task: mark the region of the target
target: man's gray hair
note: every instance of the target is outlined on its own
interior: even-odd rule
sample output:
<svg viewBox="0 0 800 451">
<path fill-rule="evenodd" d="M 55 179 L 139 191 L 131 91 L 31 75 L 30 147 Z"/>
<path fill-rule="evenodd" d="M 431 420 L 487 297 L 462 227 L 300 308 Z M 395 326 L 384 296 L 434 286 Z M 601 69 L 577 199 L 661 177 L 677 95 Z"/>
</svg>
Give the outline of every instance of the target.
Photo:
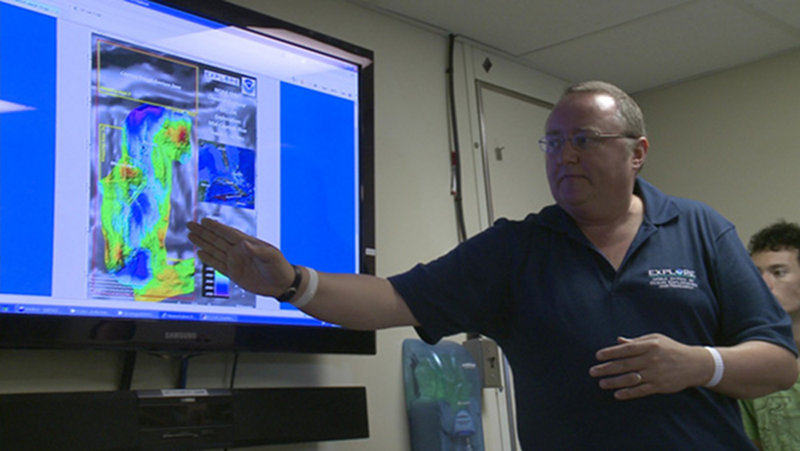
<svg viewBox="0 0 800 451">
<path fill-rule="evenodd" d="M 629 133 L 638 136 L 646 136 L 646 132 L 643 114 L 638 104 L 624 91 L 618 87 L 610 83 L 601 81 L 591 80 L 576 83 L 566 88 L 562 95 L 562 99 L 568 95 L 579 93 L 602 93 L 611 96 L 615 101 L 619 113 L 626 127 L 625 133 Z"/>
</svg>

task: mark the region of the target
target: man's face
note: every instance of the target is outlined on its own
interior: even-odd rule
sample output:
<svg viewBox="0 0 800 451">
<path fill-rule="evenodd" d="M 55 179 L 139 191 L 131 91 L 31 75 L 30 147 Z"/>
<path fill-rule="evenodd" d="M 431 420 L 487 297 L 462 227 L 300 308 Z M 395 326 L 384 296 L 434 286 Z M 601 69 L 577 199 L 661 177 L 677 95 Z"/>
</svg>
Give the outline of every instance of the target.
<svg viewBox="0 0 800 451">
<path fill-rule="evenodd" d="M 791 314 L 800 312 L 800 266 L 797 249 L 785 249 L 777 251 L 765 251 L 754 253 L 752 259 L 772 292 L 785 310 Z"/>
<path fill-rule="evenodd" d="M 555 106 L 546 123 L 546 135 L 568 139 L 559 152 L 547 154 L 547 173 L 551 192 L 557 203 L 571 213 L 581 208 L 601 208 L 609 202 L 629 199 L 638 166 L 643 163 L 646 146 L 644 138 L 644 152 L 631 152 L 639 141 L 628 138 L 602 139 L 591 142 L 591 146 L 581 150 L 574 148 L 569 139 L 574 133 L 584 133 L 588 136 L 599 134 L 620 134 L 626 132 L 623 121 L 619 115 L 615 101 L 610 95 L 597 93 L 574 93 L 565 97 Z"/>
</svg>

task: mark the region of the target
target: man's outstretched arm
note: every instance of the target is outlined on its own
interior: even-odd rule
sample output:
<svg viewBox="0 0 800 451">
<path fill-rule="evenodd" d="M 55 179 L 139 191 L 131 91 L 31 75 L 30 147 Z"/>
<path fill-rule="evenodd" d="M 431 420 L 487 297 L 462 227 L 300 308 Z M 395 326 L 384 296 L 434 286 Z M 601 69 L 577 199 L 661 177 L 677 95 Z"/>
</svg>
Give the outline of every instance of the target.
<svg viewBox="0 0 800 451">
<path fill-rule="evenodd" d="M 275 246 L 211 219 L 205 218 L 200 223 L 192 222 L 188 223 L 190 241 L 198 248 L 198 255 L 203 263 L 210 265 L 250 292 L 275 297 L 286 291 L 296 277 L 292 266 Z M 319 273 L 317 289 L 312 299 L 301 308 L 305 312 L 322 320 L 354 329 L 377 329 L 396 326 L 419 325 L 402 298 L 387 279 L 369 275 L 349 274 Z M 302 281 L 293 299 L 301 298 L 309 287 L 310 274 L 308 268 L 300 267 Z"/>
</svg>

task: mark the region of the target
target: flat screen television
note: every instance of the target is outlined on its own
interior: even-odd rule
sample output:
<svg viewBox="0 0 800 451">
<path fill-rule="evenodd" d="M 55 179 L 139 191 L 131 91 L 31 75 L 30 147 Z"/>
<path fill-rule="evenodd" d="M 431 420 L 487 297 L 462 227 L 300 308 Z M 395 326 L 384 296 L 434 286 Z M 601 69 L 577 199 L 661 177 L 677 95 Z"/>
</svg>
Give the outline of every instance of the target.
<svg viewBox="0 0 800 451">
<path fill-rule="evenodd" d="M 329 272 L 374 273 L 373 140 L 372 51 L 223 1 L 81 0 L 0 0 L 0 348 L 89 348 L 185 352 L 225 350 L 375 354 L 375 332 L 349 330 L 312 318 L 291 306 L 243 290 L 220 273 L 202 265 L 187 237 L 186 222 L 210 216 L 279 246 L 291 262 Z"/>
</svg>

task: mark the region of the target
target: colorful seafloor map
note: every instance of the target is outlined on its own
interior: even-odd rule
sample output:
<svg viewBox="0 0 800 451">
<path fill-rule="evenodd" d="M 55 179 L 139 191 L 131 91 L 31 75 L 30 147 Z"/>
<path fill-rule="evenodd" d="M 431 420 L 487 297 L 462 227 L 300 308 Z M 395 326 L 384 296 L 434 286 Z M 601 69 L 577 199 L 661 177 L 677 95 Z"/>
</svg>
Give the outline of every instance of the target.
<svg viewBox="0 0 800 451">
<path fill-rule="evenodd" d="M 185 259 L 172 264 L 168 262 L 165 241 L 171 210 L 171 193 L 173 189 L 173 162 L 187 164 L 192 154 L 192 118 L 186 114 L 151 105 L 141 105 L 128 114 L 122 132 L 121 153 L 110 173 L 100 180 L 102 234 L 105 240 L 105 268 L 121 283 L 131 287 L 136 300 L 161 300 L 194 291 L 194 259 Z"/>
<path fill-rule="evenodd" d="M 186 222 L 210 215 L 249 233 L 255 233 L 254 186 L 256 90 L 254 78 L 98 35 L 93 35 L 92 84 L 95 121 L 91 170 L 90 248 L 88 289 L 92 298 L 140 301 L 255 306 L 255 295 L 242 289 L 217 272 L 200 264 L 186 235 Z"/>
</svg>

